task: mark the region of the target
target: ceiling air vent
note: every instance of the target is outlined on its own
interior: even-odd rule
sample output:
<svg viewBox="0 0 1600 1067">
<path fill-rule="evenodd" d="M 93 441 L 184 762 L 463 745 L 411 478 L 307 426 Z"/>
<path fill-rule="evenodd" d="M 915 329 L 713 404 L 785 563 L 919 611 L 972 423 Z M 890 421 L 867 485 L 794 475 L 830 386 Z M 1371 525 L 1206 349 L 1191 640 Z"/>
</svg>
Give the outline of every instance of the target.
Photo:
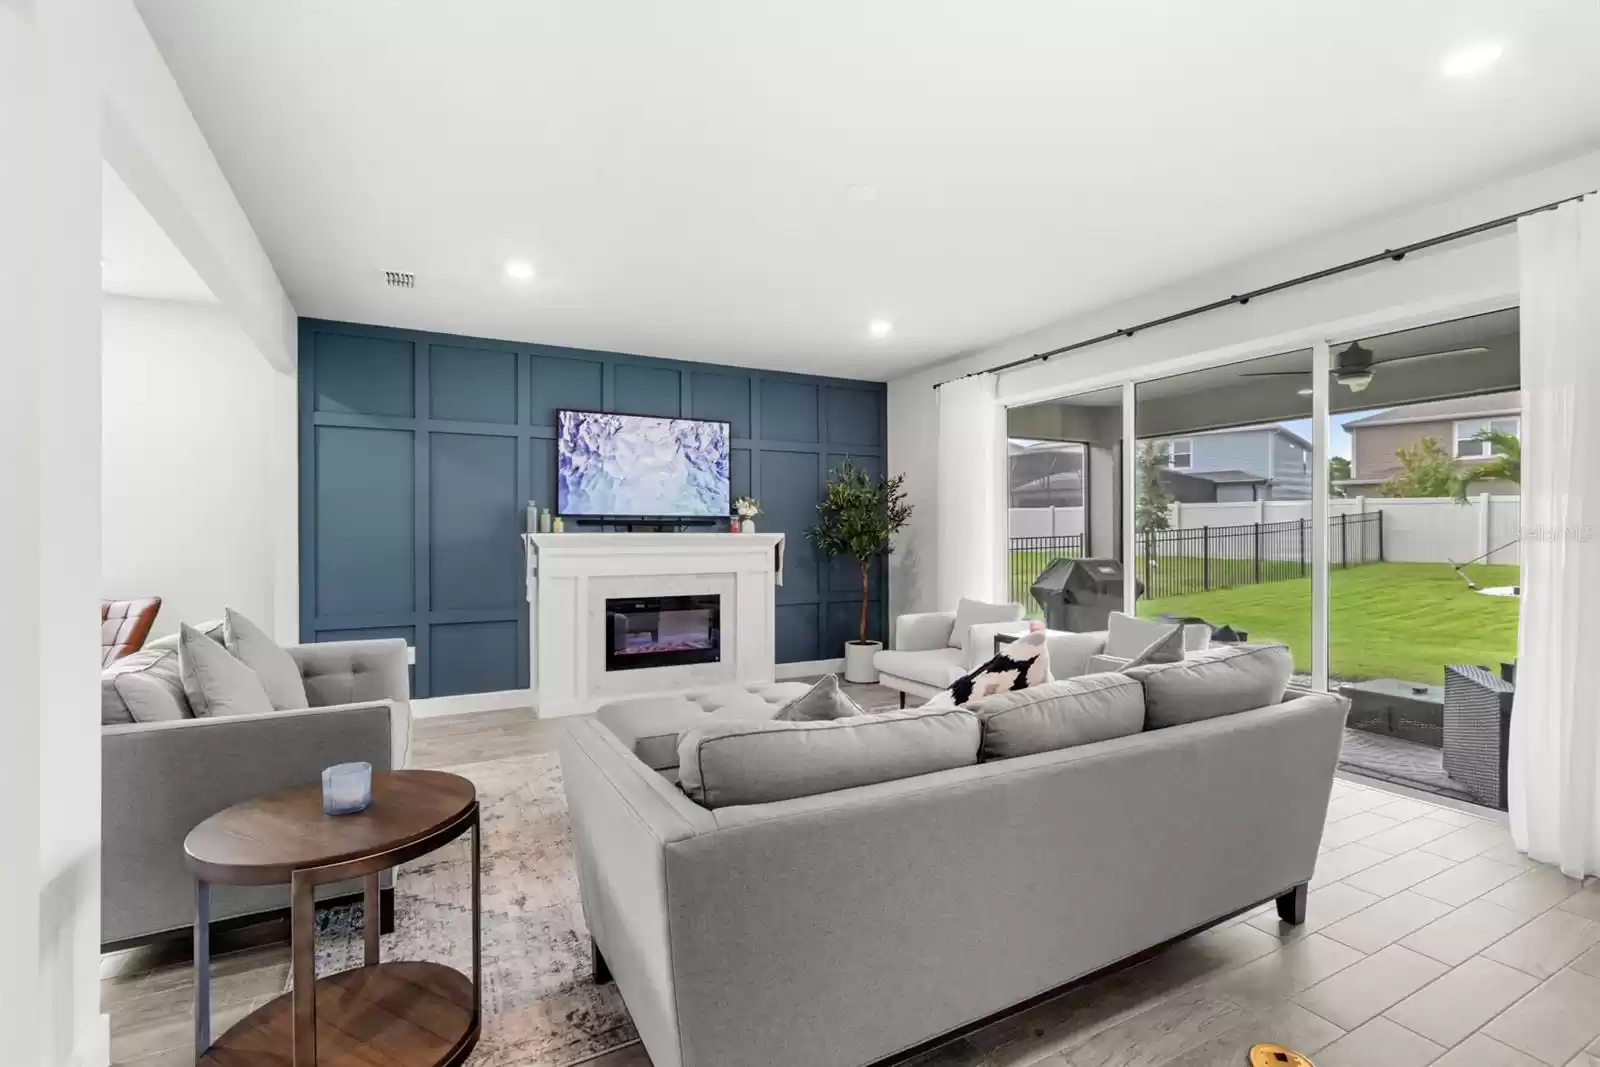
<svg viewBox="0 0 1600 1067">
<path fill-rule="evenodd" d="M 384 272 L 386 285 L 393 288 L 410 289 L 415 288 L 416 278 L 414 272 L 389 270 Z"/>
</svg>

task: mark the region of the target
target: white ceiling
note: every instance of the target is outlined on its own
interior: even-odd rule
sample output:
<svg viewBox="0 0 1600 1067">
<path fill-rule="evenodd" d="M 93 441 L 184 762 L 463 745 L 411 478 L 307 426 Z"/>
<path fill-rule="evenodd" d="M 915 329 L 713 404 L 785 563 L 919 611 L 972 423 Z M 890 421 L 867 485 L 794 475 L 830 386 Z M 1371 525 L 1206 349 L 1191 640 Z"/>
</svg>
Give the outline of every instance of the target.
<svg viewBox="0 0 1600 1067">
<path fill-rule="evenodd" d="M 102 163 L 102 212 L 101 271 L 103 292 L 143 298 L 210 302 L 215 299 L 210 290 L 144 206 L 109 165 Z"/>
<path fill-rule="evenodd" d="M 879 379 L 1296 239 L 1576 152 L 1600 140 L 1600 5 L 1588 0 L 921 0 L 682 0 L 476 0 L 466 5 L 424 0 L 139 0 L 139 6 L 300 314 Z M 1486 40 L 1504 43 L 1503 60 L 1475 80 L 1445 80 L 1438 67 L 1452 49 Z M 508 280 L 503 264 L 517 256 L 536 263 L 533 282 Z M 416 271 L 415 291 L 386 290 L 382 270 Z M 891 337 L 874 341 L 866 326 L 880 316 L 896 324 Z"/>
</svg>

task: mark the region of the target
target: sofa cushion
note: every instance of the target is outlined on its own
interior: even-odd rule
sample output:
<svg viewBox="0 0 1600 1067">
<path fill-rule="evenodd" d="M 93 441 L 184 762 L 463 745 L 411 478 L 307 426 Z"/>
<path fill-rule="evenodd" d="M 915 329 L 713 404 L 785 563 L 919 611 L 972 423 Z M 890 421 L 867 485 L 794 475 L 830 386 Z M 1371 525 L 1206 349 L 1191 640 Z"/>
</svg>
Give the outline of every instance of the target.
<svg viewBox="0 0 1600 1067">
<path fill-rule="evenodd" d="M 663 772 L 678 765 L 678 743 L 682 734 L 696 727 L 718 721 L 768 721 L 787 704 L 809 692 L 812 687 L 805 683 L 787 682 L 723 687 L 676 696 L 626 699 L 600 707 L 595 718 L 613 732 L 648 767 Z"/>
<path fill-rule="evenodd" d="M 213 717 L 265 713 L 274 710 L 260 679 L 250 668 L 237 660 L 223 647 L 192 627 L 181 625 L 179 637 L 178 658 L 184 691 L 196 717 Z"/>
<path fill-rule="evenodd" d="M 984 761 L 1009 758 L 1097 742 L 1139 733 L 1143 729 L 1145 716 L 1144 691 L 1139 681 L 1114 672 L 1043 683 L 1023 690 L 998 693 L 968 704 L 968 710 L 978 717 L 982 730 L 979 758 Z"/>
<path fill-rule="evenodd" d="M 1241 644 L 1192 653 L 1178 663 L 1151 664 L 1127 669 L 1126 676 L 1137 680 L 1145 687 L 1145 729 L 1169 727 L 1272 705 L 1281 701 L 1292 671 L 1292 658 L 1286 646 L 1273 644 Z"/>
<path fill-rule="evenodd" d="M 949 641 L 950 648 L 960 649 L 964 646 L 967 630 L 974 625 L 984 623 L 1002 623 L 1020 620 L 1023 616 L 1023 608 L 1015 603 L 995 604 L 962 598 L 958 602 L 956 616 Z"/>
<path fill-rule="evenodd" d="M 1046 631 L 1035 631 L 1005 645 L 1003 650 L 982 666 L 955 681 L 943 692 L 935 695 L 924 707 L 960 707 L 994 693 L 1019 690 L 1042 684 L 1050 679 L 1049 657 Z"/>
<path fill-rule="evenodd" d="M 961 648 L 942 647 L 938 649 L 921 651 L 883 650 L 875 653 L 873 663 L 880 674 L 888 674 L 939 689 L 947 687 L 966 673 Z"/>
<path fill-rule="evenodd" d="M 192 717 L 192 710 L 183 688 L 176 649 L 146 649 L 117 660 L 102 672 L 102 725 L 113 725 L 177 720 Z"/>
<path fill-rule="evenodd" d="M 287 651 L 281 647 L 256 625 L 240 613 L 228 607 L 224 619 L 224 645 L 228 652 L 257 675 L 275 710 L 303 709 L 310 706 L 299 666 Z"/>
<path fill-rule="evenodd" d="M 774 802 L 924 774 L 976 763 L 980 729 L 977 719 L 965 710 L 951 708 L 929 712 L 920 709 L 808 722 L 722 722 L 701 726 L 685 734 L 679 742 L 679 785 L 689 797 L 707 808 Z"/>
<path fill-rule="evenodd" d="M 830 674 L 823 677 L 807 692 L 784 706 L 773 718 L 777 721 L 823 721 L 865 714 L 864 710 L 840 689 L 837 676 Z"/>
</svg>

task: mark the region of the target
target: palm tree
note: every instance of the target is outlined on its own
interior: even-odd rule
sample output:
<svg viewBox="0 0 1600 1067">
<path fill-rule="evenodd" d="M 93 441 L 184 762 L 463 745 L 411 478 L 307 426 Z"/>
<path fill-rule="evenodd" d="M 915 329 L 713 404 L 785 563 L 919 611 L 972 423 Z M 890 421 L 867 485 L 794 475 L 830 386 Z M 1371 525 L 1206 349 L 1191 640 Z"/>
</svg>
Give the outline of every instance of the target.
<svg viewBox="0 0 1600 1067">
<path fill-rule="evenodd" d="M 1515 434 L 1492 430 L 1483 430 L 1473 435 L 1470 440 L 1489 443 L 1493 457 L 1484 462 L 1463 465 L 1457 484 L 1455 494 L 1458 501 L 1466 502 L 1469 488 L 1476 482 L 1502 481 L 1520 485 L 1520 438 Z"/>
</svg>

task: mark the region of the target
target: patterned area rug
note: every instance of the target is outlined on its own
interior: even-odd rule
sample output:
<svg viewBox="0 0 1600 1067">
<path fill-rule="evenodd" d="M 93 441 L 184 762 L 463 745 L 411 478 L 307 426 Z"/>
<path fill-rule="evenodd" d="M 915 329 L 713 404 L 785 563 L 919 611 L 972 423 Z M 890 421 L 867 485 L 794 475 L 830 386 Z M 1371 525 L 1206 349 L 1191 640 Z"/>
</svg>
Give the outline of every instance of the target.
<svg viewBox="0 0 1600 1067">
<path fill-rule="evenodd" d="M 582 914 L 559 760 L 553 753 L 444 768 L 472 780 L 478 789 L 484 838 L 482 860 L 482 925 L 483 1029 L 469 1067 L 563 1067 L 638 1040 L 615 984 L 595 986 L 590 981 L 589 938 Z M 397 871 L 395 932 L 382 938 L 382 958 L 436 961 L 471 974 L 470 834 Z M 319 975 L 362 965 L 361 908 L 357 905 L 320 912 L 316 962 Z"/>
</svg>

